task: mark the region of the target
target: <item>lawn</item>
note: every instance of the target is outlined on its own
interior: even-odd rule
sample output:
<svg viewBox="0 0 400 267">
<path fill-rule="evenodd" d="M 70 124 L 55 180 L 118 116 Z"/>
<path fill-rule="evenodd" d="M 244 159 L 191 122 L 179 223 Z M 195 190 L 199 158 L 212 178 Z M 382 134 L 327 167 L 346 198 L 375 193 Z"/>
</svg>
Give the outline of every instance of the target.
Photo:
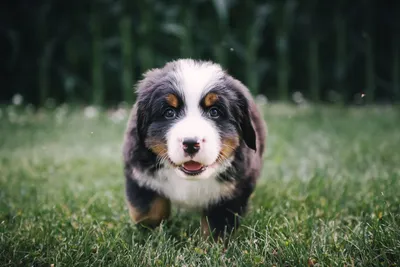
<svg viewBox="0 0 400 267">
<path fill-rule="evenodd" d="M 239 231 L 225 250 L 223 245 L 199 239 L 199 216 L 175 210 L 172 219 L 153 231 L 141 229 L 130 222 L 124 198 L 124 179 L 122 173 L 121 144 L 126 121 L 126 112 L 95 111 L 64 107 L 34 113 L 28 108 L 2 107 L 0 115 L 0 266 L 105 266 L 349 266 L 400 266 L 400 109 L 391 107 L 301 107 L 273 104 L 263 108 L 269 127 L 268 145 L 263 173 L 251 202 L 252 207 Z"/>
</svg>

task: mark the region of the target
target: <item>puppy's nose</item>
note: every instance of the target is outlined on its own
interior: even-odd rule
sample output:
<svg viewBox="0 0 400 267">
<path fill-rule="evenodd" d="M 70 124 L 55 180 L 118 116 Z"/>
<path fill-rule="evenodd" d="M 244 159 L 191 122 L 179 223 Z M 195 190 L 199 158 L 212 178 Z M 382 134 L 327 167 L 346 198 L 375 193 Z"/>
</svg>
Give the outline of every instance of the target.
<svg viewBox="0 0 400 267">
<path fill-rule="evenodd" d="M 195 154 L 199 151 L 200 147 L 200 142 L 195 138 L 184 138 L 182 144 L 183 144 L 183 148 L 184 152 L 185 152 L 190 155 L 194 155 Z"/>
</svg>

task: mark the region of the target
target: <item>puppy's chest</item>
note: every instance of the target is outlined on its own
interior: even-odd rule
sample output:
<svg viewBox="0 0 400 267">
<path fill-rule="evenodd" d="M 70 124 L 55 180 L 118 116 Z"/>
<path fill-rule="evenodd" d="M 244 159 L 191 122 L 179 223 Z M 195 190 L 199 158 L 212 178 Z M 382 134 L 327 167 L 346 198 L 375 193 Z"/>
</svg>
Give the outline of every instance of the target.
<svg viewBox="0 0 400 267">
<path fill-rule="evenodd" d="M 172 203 L 178 206 L 189 209 L 197 209 L 206 207 L 211 204 L 217 203 L 224 198 L 228 198 L 233 195 L 236 186 L 232 183 L 221 183 L 214 178 L 210 178 L 205 180 L 188 180 L 180 178 L 174 172 L 164 171 L 157 174 L 156 177 L 149 177 L 150 182 L 146 184 L 156 191 L 170 199 Z"/>
</svg>

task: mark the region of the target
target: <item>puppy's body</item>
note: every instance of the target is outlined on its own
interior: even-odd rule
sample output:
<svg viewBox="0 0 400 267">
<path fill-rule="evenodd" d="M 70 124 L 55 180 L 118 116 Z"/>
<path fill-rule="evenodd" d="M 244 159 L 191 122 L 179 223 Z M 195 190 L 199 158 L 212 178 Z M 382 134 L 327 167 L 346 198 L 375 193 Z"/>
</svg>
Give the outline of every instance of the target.
<svg viewBox="0 0 400 267">
<path fill-rule="evenodd" d="M 248 199 L 252 192 L 262 167 L 262 158 L 265 146 L 266 126 L 247 88 L 239 82 L 224 72 L 219 65 L 208 62 L 189 60 L 177 60 L 169 63 L 162 68 L 149 71 L 137 87 L 137 100 L 132 110 L 124 141 L 124 160 L 127 199 L 131 217 L 135 221 L 155 226 L 169 216 L 171 203 L 189 209 L 198 210 L 203 213 L 202 227 L 206 233 L 210 228 L 216 236 L 226 230 L 230 231 L 239 225 L 238 215 L 242 215 L 246 210 Z"/>
</svg>

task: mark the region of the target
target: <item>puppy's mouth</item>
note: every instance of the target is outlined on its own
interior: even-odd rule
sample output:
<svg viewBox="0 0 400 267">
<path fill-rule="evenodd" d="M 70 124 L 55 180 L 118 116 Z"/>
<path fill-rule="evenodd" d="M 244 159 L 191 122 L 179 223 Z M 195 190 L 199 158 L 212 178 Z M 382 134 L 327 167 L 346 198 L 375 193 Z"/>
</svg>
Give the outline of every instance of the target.
<svg viewBox="0 0 400 267">
<path fill-rule="evenodd" d="M 188 161 L 179 166 L 179 169 L 186 174 L 192 176 L 198 175 L 202 173 L 207 167 L 202 164 L 198 162 L 194 161 L 190 160 L 192 161 Z"/>
</svg>

